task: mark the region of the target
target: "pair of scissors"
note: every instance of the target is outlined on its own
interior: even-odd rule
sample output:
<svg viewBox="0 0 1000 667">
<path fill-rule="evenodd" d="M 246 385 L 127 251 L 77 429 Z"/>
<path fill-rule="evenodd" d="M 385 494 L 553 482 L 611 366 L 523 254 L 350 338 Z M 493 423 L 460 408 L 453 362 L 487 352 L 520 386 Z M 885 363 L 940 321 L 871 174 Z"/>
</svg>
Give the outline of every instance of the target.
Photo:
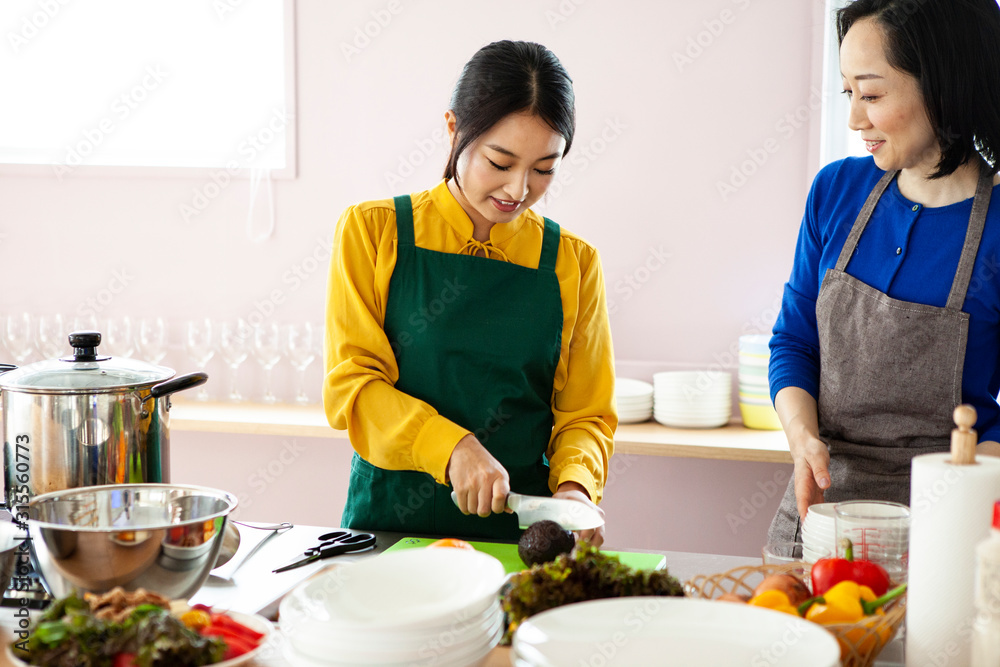
<svg viewBox="0 0 1000 667">
<path fill-rule="evenodd" d="M 288 564 L 273 570 L 274 574 L 297 568 L 313 562 L 341 554 L 365 550 L 374 547 L 376 542 L 375 535 L 368 533 L 353 533 L 346 531 L 335 531 L 319 536 L 320 544 L 309 549 Z"/>
</svg>

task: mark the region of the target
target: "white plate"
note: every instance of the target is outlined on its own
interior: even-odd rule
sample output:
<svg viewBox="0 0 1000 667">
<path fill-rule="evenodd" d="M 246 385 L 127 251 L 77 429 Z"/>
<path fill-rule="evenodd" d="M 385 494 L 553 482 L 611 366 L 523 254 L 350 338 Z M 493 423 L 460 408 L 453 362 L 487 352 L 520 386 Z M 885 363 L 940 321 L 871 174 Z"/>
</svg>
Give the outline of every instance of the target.
<svg viewBox="0 0 1000 667">
<path fill-rule="evenodd" d="M 568 605 L 540 613 L 524 621 L 515 633 L 512 650 L 521 664 L 549 667 L 574 667 L 591 664 L 593 656 L 600 656 L 607 667 L 647 665 L 721 666 L 766 664 L 770 667 L 837 667 L 840 663 L 840 649 L 834 637 L 819 625 L 781 612 L 745 605 L 726 604 L 711 600 L 653 597 L 634 597 L 591 601 Z"/>
<path fill-rule="evenodd" d="M 220 609 L 213 609 L 217 613 L 224 613 L 239 623 L 264 635 L 255 649 L 239 657 L 217 663 L 212 663 L 211 667 L 236 667 L 244 664 L 254 659 L 273 637 L 274 627 L 272 623 L 262 616 L 255 614 L 251 615 L 233 611 L 224 611 Z M 15 667 L 33 667 L 16 656 L 13 652 L 11 645 L 7 643 L 6 650 L 6 656 Z"/>
<path fill-rule="evenodd" d="M 348 631 L 381 634 L 425 628 L 437 629 L 453 620 L 485 612 L 494 602 L 506 575 L 501 562 L 485 553 L 456 549 L 416 549 L 384 553 L 375 557 L 329 569 L 298 586 L 285 596 L 279 607 L 283 630 L 293 644 L 297 635 L 303 637 L 320 636 L 329 641 L 330 650 L 335 651 L 338 638 Z"/>
<path fill-rule="evenodd" d="M 647 382 L 626 378 L 616 378 L 615 383 L 615 394 L 619 399 L 637 397 L 644 397 L 653 393 L 653 385 Z"/>
<path fill-rule="evenodd" d="M 654 419 L 659 423 L 666 426 L 676 428 L 717 428 L 725 425 L 729 421 L 728 417 L 724 420 L 704 420 L 700 421 L 687 419 L 685 420 L 674 418 L 654 415 Z"/>
</svg>

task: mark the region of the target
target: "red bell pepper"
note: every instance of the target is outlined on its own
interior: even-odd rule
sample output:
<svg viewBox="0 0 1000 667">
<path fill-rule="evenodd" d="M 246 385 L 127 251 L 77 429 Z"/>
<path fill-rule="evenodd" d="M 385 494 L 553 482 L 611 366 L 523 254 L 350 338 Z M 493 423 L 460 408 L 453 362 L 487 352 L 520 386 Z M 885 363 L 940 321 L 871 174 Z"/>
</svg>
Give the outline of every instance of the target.
<svg viewBox="0 0 1000 667">
<path fill-rule="evenodd" d="M 117 653 L 113 659 L 113 667 L 134 667 L 134 662 L 135 654 L 129 653 Z"/>
<path fill-rule="evenodd" d="M 816 560 L 811 569 L 811 576 L 813 595 L 822 595 L 835 585 L 843 581 L 853 581 L 871 589 L 876 596 L 880 596 L 886 593 L 891 583 L 887 571 L 880 565 L 870 561 L 853 559 L 853 545 L 850 540 L 845 538 L 840 544 L 845 550 L 845 558 L 827 558 Z"/>
</svg>

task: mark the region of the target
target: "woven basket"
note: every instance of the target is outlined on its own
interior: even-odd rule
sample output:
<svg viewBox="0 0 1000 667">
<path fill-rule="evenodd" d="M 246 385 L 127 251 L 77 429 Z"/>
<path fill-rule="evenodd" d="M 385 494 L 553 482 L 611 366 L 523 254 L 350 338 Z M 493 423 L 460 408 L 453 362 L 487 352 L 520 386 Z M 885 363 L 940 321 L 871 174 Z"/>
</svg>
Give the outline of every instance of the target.
<svg viewBox="0 0 1000 667">
<path fill-rule="evenodd" d="M 873 616 L 854 624 L 820 625 L 836 637 L 841 649 L 842 667 L 870 667 L 884 647 L 894 638 L 905 617 L 905 595 L 886 605 L 884 616 Z M 802 565 L 783 565 L 744 566 L 716 575 L 698 575 L 684 584 L 685 593 L 693 598 L 714 599 L 726 593 L 732 593 L 750 596 L 757 585 L 768 575 L 787 573 L 802 575 Z"/>
</svg>

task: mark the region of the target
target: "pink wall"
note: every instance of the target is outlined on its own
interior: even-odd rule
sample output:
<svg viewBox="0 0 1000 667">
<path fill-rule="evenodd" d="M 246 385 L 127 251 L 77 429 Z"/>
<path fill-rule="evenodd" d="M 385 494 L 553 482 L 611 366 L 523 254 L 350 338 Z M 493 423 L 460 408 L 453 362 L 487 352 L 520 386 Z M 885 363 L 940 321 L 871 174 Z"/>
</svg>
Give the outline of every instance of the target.
<svg viewBox="0 0 1000 667">
<path fill-rule="evenodd" d="M 288 272 L 326 254 L 338 213 L 351 202 L 428 188 L 438 180 L 445 155 L 439 132 L 451 89 L 463 62 L 480 46 L 496 38 L 535 39 L 554 49 L 574 78 L 578 103 L 577 141 L 542 211 L 598 246 L 607 278 L 619 374 L 647 379 L 658 368 L 732 366 L 737 335 L 769 330 L 791 257 L 808 184 L 817 167 L 819 64 L 823 3 L 797 0 L 613 1 L 590 0 L 440 1 L 386 0 L 344 2 L 297 1 L 298 179 L 275 183 L 277 226 L 273 239 L 255 245 L 244 232 L 250 186 L 244 180 L 229 185 L 196 219 L 185 223 L 178 209 L 205 180 L 177 178 L 93 178 L 79 171 L 64 179 L 4 175 L 0 180 L 1 311 L 72 314 L 107 288 L 117 270 L 131 277 L 101 314 L 163 315 L 172 323 L 174 347 L 166 363 L 185 371 L 191 368 L 180 347 L 180 324 L 191 316 L 246 317 L 278 290 L 283 298 L 272 316 L 284 322 L 322 318 L 325 265 L 292 282 Z M 630 483 L 613 485 L 607 501 L 616 545 L 756 554 L 773 504 L 734 534 L 725 527 L 725 515 L 764 482 L 789 467 L 648 458 L 625 471 Z M 301 440 L 310 447 L 283 478 L 263 490 L 243 517 L 336 524 L 345 485 L 346 443 L 332 440 Z M 176 433 L 175 480 L 249 485 L 253 459 L 267 460 L 282 448 L 281 438 L 242 438 Z M 224 374 L 216 359 L 211 366 L 213 394 L 222 396 Z M 243 370 L 250 394 L 257 392 L 259 371 L 248 364 Z M 344 45 L 356 40 L 360 51 L 345 56 Z M 316 395 L 320 371 L 309 374 Z"/>
</svg>

